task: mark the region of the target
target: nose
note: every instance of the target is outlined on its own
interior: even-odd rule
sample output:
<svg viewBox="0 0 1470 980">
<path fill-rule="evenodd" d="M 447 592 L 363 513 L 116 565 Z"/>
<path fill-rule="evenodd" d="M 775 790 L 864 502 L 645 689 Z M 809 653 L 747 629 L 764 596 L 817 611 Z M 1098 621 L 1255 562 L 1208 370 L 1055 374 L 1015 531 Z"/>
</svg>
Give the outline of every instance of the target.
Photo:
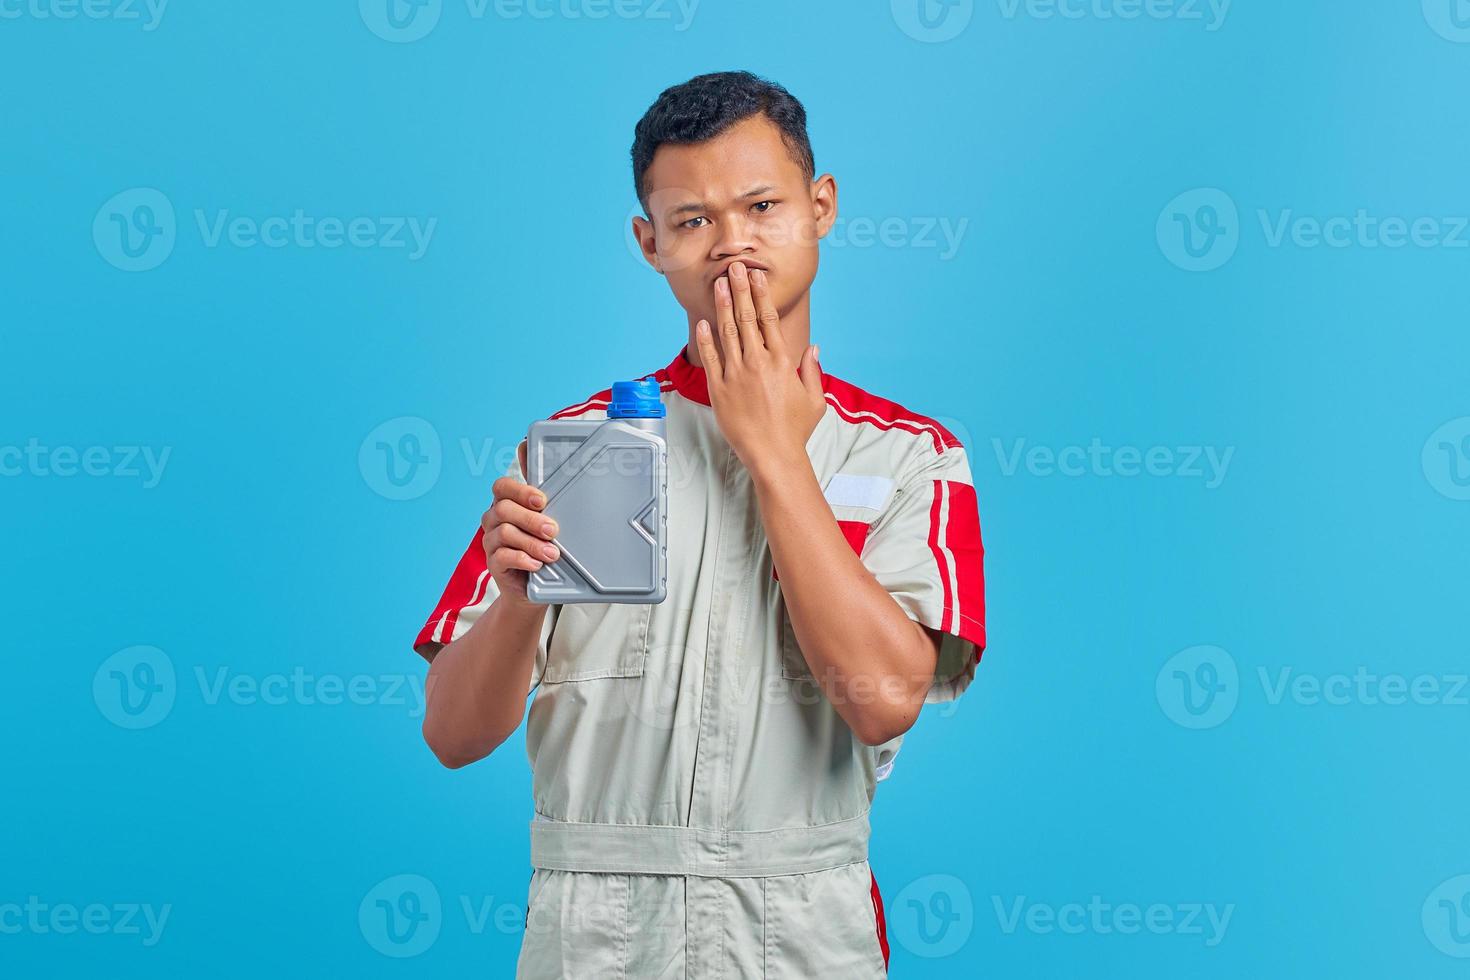
<svg viewBox="0 0 1470 980">
<path fill-rule="evenodd" d="M 748 253 L 755 250 L 755 241 L 753 233 L 753 223 L 744 214 L 729 217 L 719 223 L 720 232 L 712 248 L 711 256 L 716 261 Z"/>
</svg>

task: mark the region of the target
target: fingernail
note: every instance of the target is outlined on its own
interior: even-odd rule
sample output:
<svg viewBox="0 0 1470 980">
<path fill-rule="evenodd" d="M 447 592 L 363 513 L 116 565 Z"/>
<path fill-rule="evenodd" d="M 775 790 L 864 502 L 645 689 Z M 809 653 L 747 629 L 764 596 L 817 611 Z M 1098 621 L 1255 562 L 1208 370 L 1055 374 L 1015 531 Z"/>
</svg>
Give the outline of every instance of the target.
<svg viewBox="0 0 1470 980">
<path fill-rule="evenodd" d="M 542 552 L 547 560 L 554 561 L 558 558 L 559 552 L 557 548 L 551 545 L 547 545 L 542 548 Z"/>
<path fill-rule="evenodd" d="M 720 277 L 717 281 L 717 291 L 723 296 L 728 296 L 730 288 L 729 282 L 727 277 Z"/>
<path fill-rule="evenodd" d="M 736 262 L 729 267 L 729 271 L 734 279 L 738 281 L 743 281 L 746 274 L 746 270 L 742 263 Z"/>
<path fill-rule="evenodd" d="M 700 334 L 707 336 L 709 333 L 710 328 L 707 321 L 701 320 L 697 325 L 697 329 Z"/>
<path fill-rule="evenodd" d="M 542 525 L 541 531 L 543 535 L 549 538 L 555 536 L 556 532 L 556 526 L 552 523 L 546 523 Z"/>
<path fill-rule="evenodd" d="M 538 508 L 545 504 L 545 500 L 544 496 L 538 493 L 536 493 L 531 496 L 531 505 Z"/>
<path fill-rule="evenodd" d="M 752 271 L 752 280 L 757 284 L 763 286 L 765 285 L 766 279 L 764 271 L 759 269 L 757 269 Z"/>
</svg>

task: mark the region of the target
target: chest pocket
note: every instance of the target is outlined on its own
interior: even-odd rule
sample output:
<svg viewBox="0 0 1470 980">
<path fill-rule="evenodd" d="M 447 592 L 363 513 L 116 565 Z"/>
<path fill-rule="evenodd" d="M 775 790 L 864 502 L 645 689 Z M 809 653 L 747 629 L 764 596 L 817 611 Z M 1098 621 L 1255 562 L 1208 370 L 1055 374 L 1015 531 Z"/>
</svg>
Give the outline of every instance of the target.
<svg viewBox="0 0 1470 980">
<path fill-rule="evenodd" d="M 561 606 L 547 652 L 547 660 L 542 683 L 549 684 L 610 678 L 643 676 L 646 664 L 652 604 L 602 603 L 574 603 Z"/>
<path fill-rule="evenodd" d="M 845 473 L 838 473 L 830 477 L 823 491 L 840 530 L 855 554 L 861 556 L 870 528 L 877 521 L 893 498 L 894 480 L 888 477 Z M 810 668 L 800 648 L 783 599 L 779 604 L 782 657 L 782 676 L 787 679 L 799 680 L 812 679 Z"/>
</svg>

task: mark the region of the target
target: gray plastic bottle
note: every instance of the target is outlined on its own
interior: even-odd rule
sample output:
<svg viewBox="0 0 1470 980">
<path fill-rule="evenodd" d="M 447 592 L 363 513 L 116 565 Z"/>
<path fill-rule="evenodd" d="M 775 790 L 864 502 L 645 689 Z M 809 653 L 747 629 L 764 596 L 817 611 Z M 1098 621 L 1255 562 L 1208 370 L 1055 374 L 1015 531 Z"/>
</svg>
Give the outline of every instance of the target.
<svg viewBox="0 0 1470 980">
<path fill-rule="evenodd" d="M 546 420 L 533 423 L 528 432 L 527 479 L 546 494 L 545 512 L 557 522 L 559 532 L 553 543 L 561 550 L 560 558 L 529 574 L 527 592 L 530 601 L 542 603 L 660 603 L 666 595 L 667 465 L 665 414 L 657 381 L 652 378 L 614 383 L 606 420 Z"/>
</svg>

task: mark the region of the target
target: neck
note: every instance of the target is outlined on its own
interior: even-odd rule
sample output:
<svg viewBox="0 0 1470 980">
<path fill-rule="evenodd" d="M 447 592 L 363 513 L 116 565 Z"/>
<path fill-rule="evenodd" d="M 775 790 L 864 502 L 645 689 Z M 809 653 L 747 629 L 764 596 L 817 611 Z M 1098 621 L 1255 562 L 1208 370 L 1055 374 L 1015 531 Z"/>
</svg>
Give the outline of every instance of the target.
<svg viewBox="0 0 1470 980">
<path fill-rule="evenodd" d="M 790 308 L 779 311 L 781 331 L 787 347 L 787 352 L 793 362 L 798 364 L 810 341 L 810 290 L 802 294 Z M 695 331 L 699 318 L 690 313 L 688 324 L 688 336 L 687 353 L 689 361 L 696 366 L 703 367 Z"/>
</svg>

